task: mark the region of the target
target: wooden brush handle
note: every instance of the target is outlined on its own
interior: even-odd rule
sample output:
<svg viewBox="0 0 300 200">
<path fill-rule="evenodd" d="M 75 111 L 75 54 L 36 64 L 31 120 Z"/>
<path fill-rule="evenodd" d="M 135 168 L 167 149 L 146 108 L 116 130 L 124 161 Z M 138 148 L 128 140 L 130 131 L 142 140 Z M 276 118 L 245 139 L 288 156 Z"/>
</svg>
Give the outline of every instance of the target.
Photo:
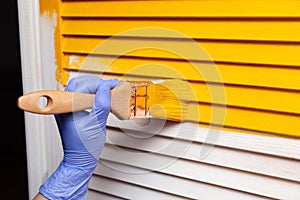
<svg viewBox="0 0 300 200">
<path fill-rule="evenodd" d="M 78 111 L 86 109 L 92 108 L 94 102 L 95 94 L 90 94 L 74 92 L 70 92 L 55 90 L 40 90 L 42 91 L 31 92 L 19 97 L 17 101 L 17 106 L 21 109 L 32 113 L 43 114 L 56 114 L 72 112 Z M 131 86 L 129 82 L 121 81 L 115 88 L 111 90 L 111 112 L 117 117 L 122 120 L 129 119 L 131 115 L 130 105 L 131 95 Z M 42 108 L 38 104 L 41 98 L 46 98 L 46 105 Z"/>
</svg>

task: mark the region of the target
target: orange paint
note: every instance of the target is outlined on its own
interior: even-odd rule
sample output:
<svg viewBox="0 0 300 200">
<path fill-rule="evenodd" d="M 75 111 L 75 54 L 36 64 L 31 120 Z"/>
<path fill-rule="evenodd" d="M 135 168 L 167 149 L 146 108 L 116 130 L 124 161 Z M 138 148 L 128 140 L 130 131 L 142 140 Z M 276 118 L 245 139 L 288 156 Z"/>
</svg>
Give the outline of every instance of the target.
<svg viewBox="0 0 300 200">
<path fill-rule="evenodd" d="M 300 73 L 299 46 L 295 42 L 299 41 L 299 21 L 290 18 L 299 17 L 299 0 L 281 0 L 271 5 L 268 0 L 240 1 L 227 1 L 217 0 L 220 4 L 208 1 L 175 1 L 55 1 L 40 0 L 41 4 L 41 15 L 57 18 L 57 27 L 55 27 L 56 79 L 64 87 L 69 77 L 68 71 L 80 71 L 99 74 L 103 77 L 116 77 L 124 79 L 147 79 L 144 77 L 181 78 L 190 81 L 191 87 L 195 94 L 195 101 L 187 97 L 187 102 L 199 102 L 191 104 L 186 118 L 209 128 L 226 129 L 241 132 L 252 132 L 264 135 L 272 134 L 280 136 L 300 137 L 300 128 L 299 124 L 300 108 L 298 101 L 300 86 L 298 79 Z M 157 27 L 174 29 L 178 32 L 182 32 L 189 37 L 196 39 L 196 44 L 202 48 L 206 53 L 199 55 L 194 53 L 200 51 L 191 49 L 188 40 L 167 40 L 146 38 L 151 37 L 186 38 L 182 34 L 169 35 L 161 35 L 163 30 L 146 32 L 147 28 L 136 31 L 127 31 L 142 27 Z M 168 111 L 172 111 L 180 107 L 177 101 L 168 103 L 164 108 Z M 124 30 L 131 38 L 119 38 L 111 39 L 110 36 L 119 35 Z M 152 112 L 158 117 L 166 115 L 160 108 Z M 149 105 L 155 105 L 155 100 L 160 104 L 167 98 L 149 100 Z M 183 56 L 166 52 L 177 52 L 178 47 Z M 111 55 L 123 55 L 116 60 L 112 59 Z M 137 105 L 143 107 L 143 101 L 138 101 Z M 180 113 L 175 112 L 175 117 L 181 117 Z M 217 71 L 221 76 L 212 76 Z M 190 60 L 197 60 L 192 66 Z M 217 63 L 209 62 L 198 62 L 211 60 Z M 156 49 L 167 50 L 162 52 Z M 175 21 L 178 17 L 183 19 Z"/>
<path fill-rule="evenodd" d="M 56 74 L 56 79 L 58 83 L 58 85 L 60 84 L 64 87 L 69 77 L 69 73 L 63 69 L 62 60 L 63 62 L 63 55 L 61 47 L 61 45 L 63 38 L 61 34 L 61 19 L 59 15 L 60 7 L 61 7 L 61 3 L 62 2 L 58 1 L 40 0 L 40 15 L 45 17 L 49 19 L 49 20 L 54 18 L 55 16 L 56 20 L 56 25 L 54 28 L 54 40 L 55 56 Z"/>
<path fill-rule="evenodd" d="M 55 11 L 56 13 L 58 9 L 57 4 L 58 4 L 57 1 L 41 0 L 40 1 L 40 14 L 43 15 L 49 15 L 49 17 L 53 17 L 52 16 Z"/>
</svg>

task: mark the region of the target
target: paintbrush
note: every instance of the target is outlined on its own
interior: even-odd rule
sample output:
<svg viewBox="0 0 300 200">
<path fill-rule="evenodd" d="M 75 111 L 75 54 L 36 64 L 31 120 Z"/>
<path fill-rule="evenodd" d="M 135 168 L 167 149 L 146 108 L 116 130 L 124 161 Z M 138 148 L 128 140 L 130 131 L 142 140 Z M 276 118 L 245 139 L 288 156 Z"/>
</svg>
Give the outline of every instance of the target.
<svg viewBox="0 0 300 200">
<path fill-rule="evenodd" d="M 165 80 L 137 81 L 129 81 L 121 80 L 115 88 L 111 90 L 111 113 L 121 120 L 147 118 L 162 118 L 175 121 L 184 121 L 187 117 L 187 105 L 184 100 L 190 99 L 191 91 L 188 82 L 177 79 L 167 79 Z M 94 102 L 95 94 L 90 94 L 75 92 L 69 92 L 57 90 L 43 90 L 25 94 L 19 97 L 17 101 L 17 106 L 21 109 L 28 112 L 39 114 L 56 114 L 80 111 L 92 108 Z M 39 105 L 40 98 L 44 98 L 46 102 L 44 106 Z"/>
</svg>

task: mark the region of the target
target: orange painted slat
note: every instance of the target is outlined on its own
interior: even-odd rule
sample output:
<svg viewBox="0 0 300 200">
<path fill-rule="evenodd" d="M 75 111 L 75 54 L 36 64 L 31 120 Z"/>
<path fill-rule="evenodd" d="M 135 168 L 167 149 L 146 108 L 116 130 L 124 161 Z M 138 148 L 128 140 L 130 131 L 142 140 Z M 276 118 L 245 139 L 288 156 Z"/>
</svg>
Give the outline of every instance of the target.
<svg viewBox="0 0 300 200">
<path fill-rule="evenodd" d="M 227 19 L 183 19 L 179 20 L 150 18 L 144 19 L 143 18 L 115 19 L 98 18 L 80 19 L 66 18 L 63 23 L 62 32 L 63 35 L 79 35 L 102 36 L 112 36 L 129 30 L 146 27 L 153 27 L 170 29 L 181 33 L 191 38 L 198 39 L 220 39 L 243 40 L 276 41 L 300 41 L 300 20 L 265 20 L 257 20 Z M 146 33 L 131 35 L 132 36 L 160 37 L 159 33 Z M 168 37 L 175 37 L 171 35 Z"/>
<path fill-rule="evenodd" d="M 250 1 L 234 0 L 227 1 L 221 0 L 199 0 L 173 1 L 169 0 L 165 1 L 157 1 L 153 0 L 141 1 L 124 1 L 121 0 L 117 1 L 64 1 L 61 14 L 64 17 L 68 16 L 93 17 L 133 17 L 137 16 L 142 17 L 150 17 L 154 16 L 161 17 L 255 17 L 253 18 L 262 17 L 300 17 L 300 2 L 297 0 L 278 0 L 274 1 L 266 0 L 254 0 Z"/>
<path fill-rule="evenodd" d="M 159 40 L 135 38 L 109 38 L 109 39 L 94 37 L 65 37 L 63 47 L 63 52 L 68 53 L 83 53 L 87 54 L 92 53 L 96 54 L 119 55 L 125 55 L 142 57 L 163 58 L 197 60 L 208 60 L 222 62 L 246 63 L 257 64 L 280 65 L 300 66 L 300 44 L 272 43 L 248 42 L 218 41 L 204 40 L 205 41 L 183 40 Z"/>
<path fill-rule="evenodd" d="M 300 116 L 298 115 L 293 115 L 269 112 L 255 110 L 249 109 L 243 109 L 237 108 L 227 107 L 224 121 L 224 125 L 227 126 L 254 130 L 262 132 L 269 132 L 286 135 L 293 136 L 300 136 L 300 122 L 299 124 Z M 213 108 L 215 109 L 212 113 L 212 107 L 208 105 L 201 105 L 200 103 L 199 107 L 191 108 L 191 115 L 187 118 L 205 123 L 215 123 L 220 124 L 217 122 L 221 121 L 222 115 L 225 111 L 224 112 L 224 108 L 216 106 Z M 200 120 L 197 115 L 193 115 L 195 112 L 192 111 L 194 109 L 200 109 Z M 212 114 L 216 115 L 215 121 L 212 120 Z"/>
</svg>

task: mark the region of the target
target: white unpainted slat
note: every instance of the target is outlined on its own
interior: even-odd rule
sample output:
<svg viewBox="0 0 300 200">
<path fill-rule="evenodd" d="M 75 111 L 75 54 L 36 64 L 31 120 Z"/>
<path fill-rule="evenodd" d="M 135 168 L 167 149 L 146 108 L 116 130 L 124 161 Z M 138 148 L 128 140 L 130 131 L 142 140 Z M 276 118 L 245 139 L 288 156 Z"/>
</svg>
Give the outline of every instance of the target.
<svg viewBox="0 0 300 200">
<path fill-rule="evenodd" d="M 243 171 L 195 162 L 177 158 L 175 157 L 164 156 L 146 152 L 126 150 L 116 146 L 109 145 L 107 144 L 104 149 L 101 156 L 102 159 L 138 167 L 180 177 L 228 188 L 266 197 L 284 199 L 292 199 L 300 197 L 300 183 L 275 178 L 254 173 L 243 172 Z"/>
<path fill-rule="evenodd" d="M 209 129 L 200 127 L 199 125 L 188 122 L 177 123 L 168 121 L 164 123 L 158 119 L 151 119 L 151 123 L 147 122 L 147 120 L 126 120 L 119 120 L 112 114 L 110 114 L 108 120 L 108 126 L 120 128 L 123 130 L 132 130 L 136 133 L 147 133 L 161 135 L 198 142 L 216 145 L 231 148 L 254 152 L 267 154 L 273 156 L 280 156 L 288 158 L 300 160 L 300 139 L 292 139 L 280 137 L 274 137 L 263 135 L 258 135 L 218 130 Z"/>
<path fill-rule="evenodd" d="M 153 136 L 147 137 L 147 135 L 138 134 L 128 131 L 126 132 L 130 134 L 125 134 L 119 130 L 107 128 L 107 138 L 106 143 L 108 144 L 131 148 L 171 156 L 190 160 L 198 162 L 206 163 L 250 172 L 282 178 L 300 182 L 300 170 L 294 170 L 300 168 L 300 161 L 273 156 L 269 156 L 265 154 L 261 154 L 245 151 L 220 147 L 216 145 L 208 155 L 204 158 L 200 158 L 200 152 L 203 146 L 203 144 L 190 141 L 158 136 Z"/>
<path fill-rule="evenodd" d="M 159 200 L 188 200 L 187 198 L 179 197 L 178 196 L 166 193 L 148 189 L 140 186 L 108 178 L 97 176 L 93 176 L 91 180 L 90 181 L 89 187 L 94 190 L 107 193 L 123 198 L 131 200 L 154 200 L 152 199 Z"/>
<path fill-rule="evenodd" d="M 133 184 L 141 185 L 141 186 L 156 190 L 164 191 L 181 196 L 183 196 L 188 199 L 199 199 L 203 200 L 220 199 L 240 199 L 238 200 L 249 199 L 257 200 L 264 199 L 269 199 L 265 197 L 262 197 L 228 189 L 207 184 L 177 177 L 146 170 L 140 169 L 130 166 L 109 162 L 101 163 L 96 167 L 95 173 L 102 176 L 119 180 Z M 134 171 L 139 173 L 130 173 Z"/>
<path fill-rule="evenodd" d="M 107 194 L 101 192 L 97 192 L 92 190 L 88 190 L 87 197 L 86 195 L 86 200 L 124 200 L 124 198 L 121 198 L 117 197 Z"/>
</svg>

